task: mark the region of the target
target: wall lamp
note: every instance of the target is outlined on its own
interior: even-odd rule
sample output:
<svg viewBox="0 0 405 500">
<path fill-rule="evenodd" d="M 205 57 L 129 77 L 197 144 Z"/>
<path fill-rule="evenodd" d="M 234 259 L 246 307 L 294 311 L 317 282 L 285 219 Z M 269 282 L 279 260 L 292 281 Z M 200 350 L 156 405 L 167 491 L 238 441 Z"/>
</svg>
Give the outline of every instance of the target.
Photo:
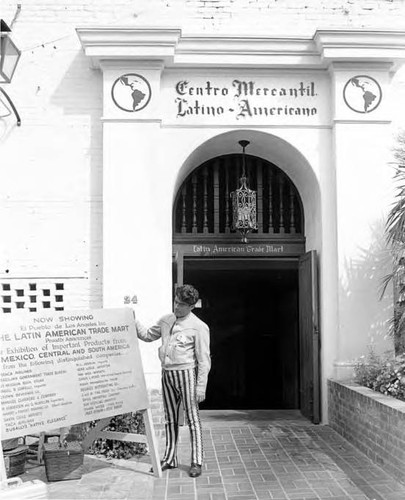
<svg viewBox="0 0 405 500">
<path fill-rule="evenodd" d="M 11 30 L 5 22 L 1 18 L 0 23 L 0 84 L 10 83 L 12 79 L 20 58 L 21 52 L 10 37 Z M 0 85 L 0 91 L 5 97 L 12 109 L 17 119 L 17 125 L 21 126 L 21 119 L 12 101 L 4 89 Z"/>
</svg>

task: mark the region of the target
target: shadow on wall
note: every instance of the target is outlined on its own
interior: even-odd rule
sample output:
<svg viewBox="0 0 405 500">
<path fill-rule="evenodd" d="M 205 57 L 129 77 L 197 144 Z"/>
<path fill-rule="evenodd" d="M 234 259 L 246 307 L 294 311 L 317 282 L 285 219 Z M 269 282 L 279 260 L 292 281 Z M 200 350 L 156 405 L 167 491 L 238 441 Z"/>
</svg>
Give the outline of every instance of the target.
<svg viewBox="0 0 405 500">
<path fill-rule="evenodd" d="M 340 354 L 342 360 L 351 360 L 367 353 L 371 347 L 375 353 L 381 354 L 393 348 L 393 340 L 388 337 L 388 322 L 393 313 L 393 288 L 388 286 L 383 298 L 381 298 L 382 286 L 382 280 L 392 269 L 392 256 L 386 245 L 384 229 L 384 221 L 380 220 L 371 229 L 372 235 L 369 249 L 359 249 L 360 256 L 356 259 L 352 259 L 345 262 L 345 284 L 341 278 L 339 287 L 340 301 L 340 313 L 341 321 L 340 328 L 347 333 L 341 337 Z"/>
<path fill-rule="evenodd" d="M 87 246 L 89 256 L 89 269 L 84 272 L 88 274 L 89 284 L 90 308 L 102 307 L 102 250 L 103 234 L 102 215 L 103 165 L 102 150 L 103 146 L 102 127 L 101 119 L 103 111 L 103 79 L 101 73 L 90 68 L 88 59 L 81 50 L 72 60 L 68 68 L 51 98 L 51 103 L 61 109 L 65 115 L 71 119 L 71 126 L 79 128 L 82 145 L 82 169 L 87 169 L 89 190 L 85 201 L 89 201 L 90 219 L 90 233 L 87 241 L 82 242 Z"/>
</svg>

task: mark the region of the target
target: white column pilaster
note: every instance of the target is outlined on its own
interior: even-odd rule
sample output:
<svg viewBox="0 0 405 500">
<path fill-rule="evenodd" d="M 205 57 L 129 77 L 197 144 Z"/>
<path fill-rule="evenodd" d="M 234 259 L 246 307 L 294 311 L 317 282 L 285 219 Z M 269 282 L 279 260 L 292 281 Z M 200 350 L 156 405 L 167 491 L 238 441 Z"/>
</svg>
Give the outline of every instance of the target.
<svg viewBox="0 0 405 500">
<path fill-rule="evenodd" d="M 392 343 L 387 337 L 387 323 L 392 313 L 388 297 L 380 301 L 381 280 L 389 271 L 384 232 L 387 209 L 392 200 L 392 171 L 388 164 L 391 138 L 389 89 L 390 77 L 388 64 L 354 63 L 335 63 L 331 65 L 334 113 L 333 128 L 333 139 L 336 179 L 338 276 L 338 313 L 339 319 L 335 365 L 335 372 L 338 379 L 352 376 L 354 358 L 367 354 L 370 347 L 378 354 L 392 348 Z"/>
<path fill-rule="evenodd" d="M 171 311 L 171 229 L 172 197 L 171 189 L 159 177 L 161 156 L 159 152 L 160 128 L 159 104 L 161 68 L 159 64 L 114 64 L 103 63 L 104 91 L 103 141 L 104 145 L 103 175 L 103 307 L 124 307 L 124 296 L 137 296 L 139 303 L 127 305 L 134 307 L 137 317 L 148 327 L 161 316 Z M 140 342 L 147 383 L 150 388 L 159 387 L 160 365 L 157 353 L 158 343 L 147 344 Z M 138 111 L 130 110 L 132 91 L 137 88 L 146 96 Z M 135 83 L 132 88 L 119 81 L 124 76 Z M 119 85 L 120 94 L 114 100 L 113 85 Z"/>
</svg>

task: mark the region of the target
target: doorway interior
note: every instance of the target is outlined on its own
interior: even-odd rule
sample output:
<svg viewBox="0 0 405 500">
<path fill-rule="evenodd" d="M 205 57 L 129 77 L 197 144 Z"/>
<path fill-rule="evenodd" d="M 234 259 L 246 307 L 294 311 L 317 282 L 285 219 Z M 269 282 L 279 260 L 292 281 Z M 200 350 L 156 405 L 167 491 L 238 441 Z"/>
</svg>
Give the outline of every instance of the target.
<svg viewBox="0 0 405 500">
<path fill-rule="evenodd" d="M 201 409 L 299 409 L 299 322 L 298 299 L 298 259 L 252 259 L 220 258 L 216 259 L 184 258 L 184 282 L 193 284 L 201 293 L 201 308 L 196 308 L 195 313 L 210 326 L 212 364 L 205 402 L 201 405 Z"/>
<path fill-rule="evenodd" d="M 249 187 L 256 191 L 257 228 L 249 232 L 249 249 L 240 242 L 240 237 L 233 224 L 233 209 L 230 195 L 240 183 L 242 155 L 226 154 L 208 160 L 191 171 L 178 189 L 173 209 L 173 284 L 191 283 L 201 291 L 203 305 L 195 311 L 210 327 L 212 363 L 204 409 L 299 409 L 304 416 L 316 423 L 320 422 L 320 398 L 319 361 L 320 344 L 318 302 L 317 256 L 315 250 L 306 248 L 303 204 L 298 190 L 286 173 L 276 165 L 262 158 L 246 155 L 246 171 Z"/>
</svg>

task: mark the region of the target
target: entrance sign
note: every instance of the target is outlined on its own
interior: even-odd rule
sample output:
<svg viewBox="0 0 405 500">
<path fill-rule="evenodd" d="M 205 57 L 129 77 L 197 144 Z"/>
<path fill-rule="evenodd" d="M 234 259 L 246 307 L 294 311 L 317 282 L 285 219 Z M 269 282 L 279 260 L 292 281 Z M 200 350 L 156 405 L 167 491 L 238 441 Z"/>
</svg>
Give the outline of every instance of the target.
<svg viewBox="0 0 405 500">
<path fill-rule="evenodd" d="M 162 101 L 165 111 L 165 121 L 170 122 L 174 121 L 178 124 L 187 124 L 207 122 L 212 124 L 230 122 L 237 124 L 260 123 L 284 123 L 313 125 L 327 122 L 328 112 L 327 102 L 328 96 L 327 82 L 324 77 L 312 74 L 280 75 L 276 73 L 256 74 L 233 73 L 228 75 L 214 73 L 206 75 L 174 72 L 164 76 L 163 93 L 164 97 Z"/>
<path fill-rule="evenodd" d="M 174 251 L 179 251 L 186 256 L 214 257 L 227 257 L 231 256 L 236 257 L 254 257 L 299 256 L 305 252 L 305 243 L 271 243 L 250 243 L 246 244 L 228 243 L 206 243 L 173 245 Z"/>
<path fill-rule="evenodd" d="M 1 341 L 1 404 L 2 410 L 1 433 L 2 439 L 12 438 L 49 429 L 66 426 L 148 408 L 148 400 L 132 309 L 101 309 L 88 312 L 63 311 L 46 314 L 30 314 L 6 317 L 2 321 L 0 333 Z"/>
</svg>

